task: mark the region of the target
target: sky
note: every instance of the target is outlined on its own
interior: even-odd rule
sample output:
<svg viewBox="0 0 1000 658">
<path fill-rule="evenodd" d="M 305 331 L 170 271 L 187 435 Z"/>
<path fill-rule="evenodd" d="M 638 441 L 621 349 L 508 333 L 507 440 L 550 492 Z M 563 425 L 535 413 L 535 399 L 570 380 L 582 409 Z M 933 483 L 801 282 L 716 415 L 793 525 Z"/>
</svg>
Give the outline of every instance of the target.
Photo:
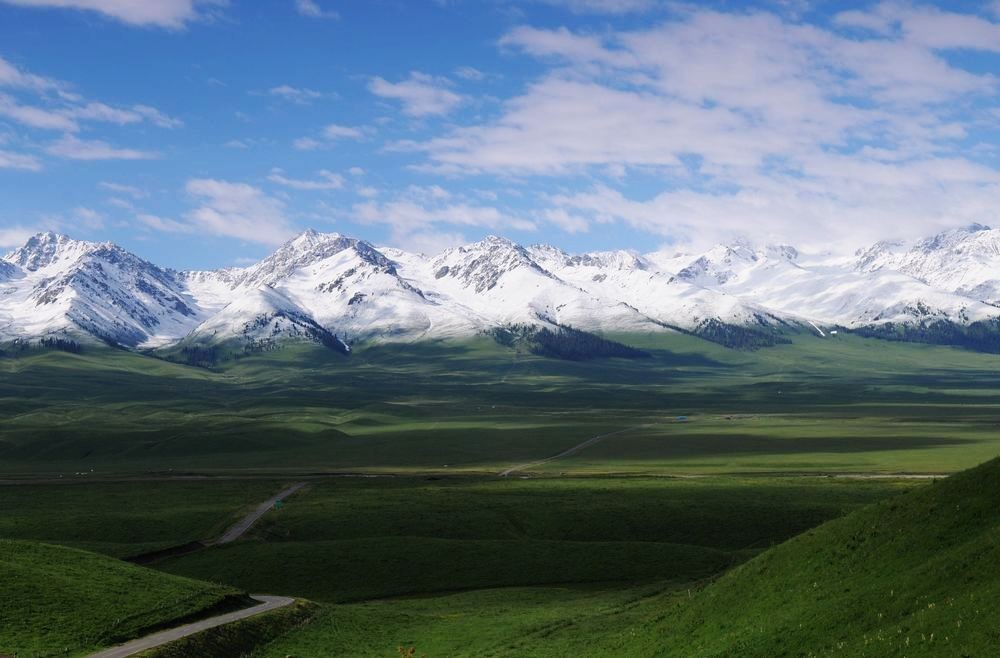
<svg viewBox="0 0 1000 658">
<path fill-rule="evenodd" d="M 1000 224 L 1000 1 L 929 3 L 784 0 L 682 3 L 663 0 L 0 0 L 0 251 L 15 247 L 36 231 L 53 230 L 84 240 L 114 241 L 158 264 L 179 268 L 210 268 L 248 264 L 308 227 L 429 254 L 495 233 L 525 244 L 549 243 L 574 252 L 611 249 L 694 250 L 742 237 L 818 250 L 850 251 L 881 239 L 911 239 L 973 223 Z"/>
</svg>

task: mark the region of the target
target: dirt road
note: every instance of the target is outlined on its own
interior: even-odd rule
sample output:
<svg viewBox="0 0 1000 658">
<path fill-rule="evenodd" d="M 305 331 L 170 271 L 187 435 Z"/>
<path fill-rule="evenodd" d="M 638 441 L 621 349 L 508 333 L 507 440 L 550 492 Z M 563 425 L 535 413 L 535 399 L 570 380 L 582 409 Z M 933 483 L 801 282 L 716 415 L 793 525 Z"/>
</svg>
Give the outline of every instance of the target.
<svg viewBox="0 0 1000 658">
<path fill-rule="evenodd" d="M 259 605 L 195 622 L 179 627 L 158 632 L 136 640 L 92 654 L 86 658 L 124 658 L 212 628 L 284 607 L 294 603 L 294 598 L 271 596 L 253 596 L 253 600 L 260 601 Z"/>
<path fill-rule="evenodd" d="M 547 458 L 514 466 L 499 473 L 499 477 L 506 477 L 516 472 L 526 470 L 533 467 L 541 465 L 575 454 L 600 441 L 608 437 L 620 434 L 638 429 L 652 426 L 654 424 L 643 424 L 594 436 L 581 443 L 574 446 L 554 456 Z"/>
<path fill-rule="evenodd" d="M 306 482 L 299 482 L 287 488 L 261 504 L 252 512 L 229 528 L 214 544 L 224 544 L 232 542 L 238 539 L 250 529 L 268 510 L 272 509 L 277 501 L 286 498 L 305 486 Z"/>
</svg>

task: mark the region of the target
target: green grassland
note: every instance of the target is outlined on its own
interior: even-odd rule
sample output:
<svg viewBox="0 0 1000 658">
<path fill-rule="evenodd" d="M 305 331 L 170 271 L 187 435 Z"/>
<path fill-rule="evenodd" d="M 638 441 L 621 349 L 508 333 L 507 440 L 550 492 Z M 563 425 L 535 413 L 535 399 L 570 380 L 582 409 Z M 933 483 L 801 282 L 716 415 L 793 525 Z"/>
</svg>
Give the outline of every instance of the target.
<svg viewBox="0 0 1000 658">
<path fill-rule="evenodd" d="M 155 481 L 128 480 L 115 482 L 93 482 L 25 483 L 0 485 L 0 538 L 34 540 L 74 547 L 118 557 L 128 557 L 168 547 L 217 537 L 239 516 L 282 488 L 281 481 L 259 480 L 191 480 Z"/>
<path fill-rule="evenodd" d="M 158 563 L 158 569 L 250 590 L 305 597 L 325 604 L 312 623 L 278 641 L 265 655 L 391 655 L 399 645 L 413 645 L 429 655 L 488 655 L 498 647 L 519 647 L 513 655 L 538 655 L 552 630 L 611 613 L 629 614 L 639 601 L 694 587 L 798 533 L 874 501 L 923 484 L 912 481 L 862 481 L 821 478 L 632 478 L 492 479 L 455 477 L 440 479 L 414 478 L 329 479 L 316 482 L 262 522 L 245 541 Z"/>
<path fill-rule="evenodd" d="M 183 619 L 218 608 L 239 597 L 237 590 L 168 575 L 88 552 L 33 542 L 0 540 L 0 652 L 26 658 L 81 655 L 95 649 L 111 645 Z"/>
<path fill-rule="evenodd" d="M 51 352 L 0 361 L 0 472 L 23 477 L 35 473 L 68 474 L 93 468 L 97 474 L 182 470 L 201 472 L 491 472 L 554 455 L 597 434 L 632 428 L 571 457 L 532 469 L 544 472 L 638 474 L 773 471 L 951 472 L 994 456 L 1000 446 L 1000 357 L 935 346 L 903 344 L 845 336 L 830 341 L 800 334 L 792 343 L 749 353 L 732 351 L 685 335 L 617 336 L 652 353 L 651 359 L 568 362 L 524 354 L 486 340 L 365 346 L 348 357 L 326 350 L 297 346 L 233 361 L 211 371 L 122 352 L 93 349 L 79 355 Z"/>
<path fill-rule="evenodd" d="M 651 353 L 650 359 L 577 362 L 542 358 L 484 340 L 361 347 L 349 356 L 300 345 L 236 360 L 209 371 L 128 352 L 91 348 L 80 354 L 38 351 L 0 362 L 0 537 L 84 548 L 118 557 L 216 536 L 229 522 L 294 479 L 310 483 L 237 542 L 156 563 L 161 573 L 217 582 L 211 592 L 251 591 L 309 598 L 320 606 L 307 615 L 231 628 L 261 656 L 394 655 L 398 646 L 416 646 L 418 655 L 688 655 L 929 654 L 943 636 L 983 656 L 985 622 L 998 616 L 981 598 L 993 594 L 990 541 L 996 542 L 996 477 L 968 476 L 945 482 L 865 476 L 956 472 L 1000 454 L 1000 357 L 935 346 L 892 343 L 844 335 L 831 341 L 800 334 L 789 343 L 747 354 L 681 335 L 613 337 Z M 86 642 L 103 642 L 109 621 L 87 612 L 69 626 Z M 35 567 L 60 556 L 7 551 L 9 561 Z M 41 621 L 16 622 L 22 656 Z M 610 435 L 573 454 L 534 465 L 600 434 Z M 135 602 L 158 615 L 154 597 Z M 505 478 L 500 471 L 531 463 Z M 886 588 L 900 597 L 883 602 Z"/>
</svg>

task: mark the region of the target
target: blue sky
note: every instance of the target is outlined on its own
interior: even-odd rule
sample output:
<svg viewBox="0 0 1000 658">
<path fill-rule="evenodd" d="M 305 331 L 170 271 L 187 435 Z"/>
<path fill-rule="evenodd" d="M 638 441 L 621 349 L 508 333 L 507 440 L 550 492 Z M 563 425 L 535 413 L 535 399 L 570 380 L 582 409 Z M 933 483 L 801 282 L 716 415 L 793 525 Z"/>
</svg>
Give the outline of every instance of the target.
<svg viewBox="0 0 1000 658">
<path fill-rule="evenodd" d="M 743 235 L 815 248 L 852 249 L 877 239 L 914 237 L 973 222 L 1000 224 L 1000 3 L 732 2 L 686 4 L 656 0 L 157 0 L 0 0 L 0 248 L 14 247 L 37 230 L 57 230 L 82 239 L 115 241 L 162 265 L 217 268 L 259 258 L 289 236 L 310 226 L 428 253 L 495 232 L 525 243 L 549 242 L 570 250 L 696 248 Z"/>
</svg>

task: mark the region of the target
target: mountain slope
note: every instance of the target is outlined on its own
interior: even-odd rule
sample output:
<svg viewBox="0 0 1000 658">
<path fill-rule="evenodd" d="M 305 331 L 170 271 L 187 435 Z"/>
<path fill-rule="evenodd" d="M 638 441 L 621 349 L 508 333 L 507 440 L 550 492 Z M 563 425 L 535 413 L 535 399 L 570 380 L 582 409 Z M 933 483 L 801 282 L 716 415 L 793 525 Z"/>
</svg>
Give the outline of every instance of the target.
<svg viewBox="0 0 1000 658">
<path fill-rule="evenodd" d="M 785 318 L 851 327 L 858 327 L 889 323 L 919 323 L 943 321 L 965 324 L 998 315 L 997 309 L 980 301 L 935 288 L 904 273 L 878 268 L 861 271 L 835 259 L 805 259 L 793 247 L 777 245 L 753 249 L 743 242 L 732 246 L 714 248 L 703 254 L 678 273 L 678 278 L 737 298 L 746 303 L 755 304 Z"/>
<path fill-rule="evenodd" d="M 237 595 L 237 591 L 230 588 L 165 574 L 107 557 L 74 549 L 32 542 L 0 540 L 0 619 L 0 653 L 27 656 L 56 655 L 78 655 L 142 635 L 148 630 L 212 608 Z"/>
<path fill-rule="evenodd" d="M 1000 304 L 1000 229 L 994 229 L 978 224 L 942 232 L 932 237 L 918 242 L 910 250 L 903 250 L 901 243 L 889 244 L 881 243 L 870 249 L 859 253 L 856 265 L 857 269 L 868 272 L 884 269 L 896 270 L 920 280 L 937 288 L 992 304 Z"/>
<path fill-rule="evenodd" d="M 743 301 L 737 297 L 706 288 L 661 271 L 647 259 L 624 251 L 602 252 L 573 256 L 549 246 L 535 246 L 532 251 L 553 273 L 596 296 L 608 300 L 620 300 L 658 322 L 697 332 L 707 322 L 715 320 L 725 324 L 748 326 L 777 326 L 782 324 L 782 320 L 766 309 Z"/>
<path fill-rule="evenodd" d="M 284 340 L 300 340 L 316 342 L 344 352 L 350 351 L 346 344 L 314 320 L 309 314 L 273 288 L 264 286 L 243 294 L 196 328 L 182 340 L 182 345 L 211 344 L 236 341 L 248 351 L 264 351 L 272 349 Z"/>
<path fill-rule="evenodd" d="M 462 303 L 495 324 L 536 324 L 563 325 L 589 331 L 660 331 L 662 327 L 620 299 L 603 299 L 565 281 L 540 265 L 525 248 L 503 238 L 491 236 L 479 242 L 449 250 L 426 262 L 416 275 L 446 295 Z"/>
<path fill-rule="evenodd" d="M 625 655 L 751 656 L 839 655 L 974 656 L 995 654 L 1000 606 L 1000 460 L 994 460 L 976 468 L 863 509 L 794 538 L 735 569 L 690 599 L 685 598 L 633 642 L 625 642 Z"/>
<path fill-rule="evenodd" d="M 0 329 L 0 335 L 7 338 L 30 337 L 63 332 L 81 332 L 101 339 L 130 347 L 153 346 L 170 342 L 197 324 L 199 312 L 172 274 L 110 243 L 93 243 L 77 241 L 51 232 L 34 237 L 6 258 L 7 263 L 20 268 L 24 276 L 12 280 L 0 302 L 9 320 Z"/>
</svg>

